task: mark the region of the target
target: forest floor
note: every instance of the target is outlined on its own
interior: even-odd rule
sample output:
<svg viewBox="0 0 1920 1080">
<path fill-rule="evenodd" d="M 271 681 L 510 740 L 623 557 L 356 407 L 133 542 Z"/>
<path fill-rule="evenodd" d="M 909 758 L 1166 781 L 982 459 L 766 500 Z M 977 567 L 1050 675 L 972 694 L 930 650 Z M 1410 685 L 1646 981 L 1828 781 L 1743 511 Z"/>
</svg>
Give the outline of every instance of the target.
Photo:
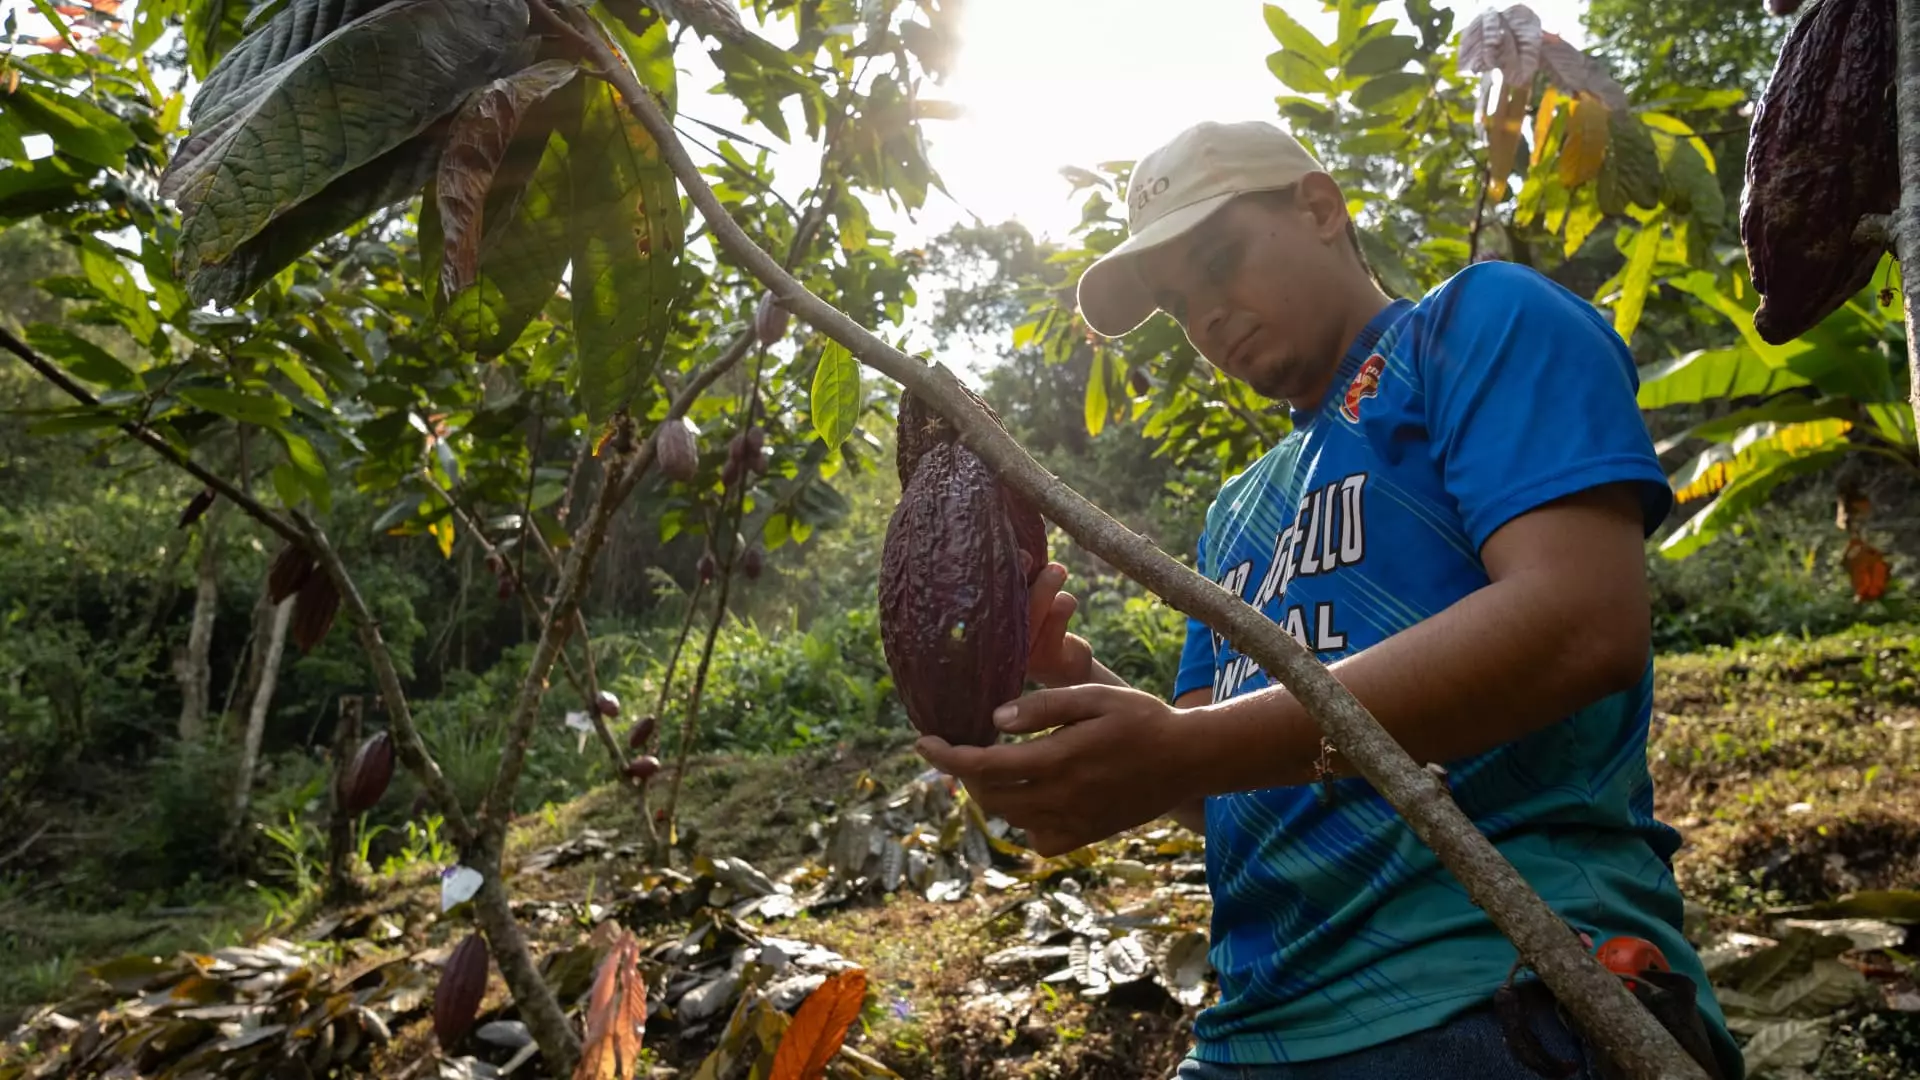
<svg viewBox="0 0 1920 1080">
<path fill-rule="evenodd" d="M 889 792 L 918 791 L 907 817 L 931 795 L 905 737 L 892 745 L 701 761 L 685 784 L 687 874 L 662 878 L 620 846 L 638 835 L 629 794 L 610 787 L 525 821 L 514 838 L 516 908 L 570 1005 L 585 987 L 560 961 L 607 915 L 635 929 L 669 1010 L 647 1033 L 660 1074 L 689 1077 L 724 1035 L 730 1007 L 688 1004 L 698 997 L 740 998 L 740 951 L 770 937 L 786 952 L 818 946 L 814 962 L 865 967 L 869 998 L 838 1070 L 845 1076 L 963 1077 L 1140 1078 L 1165 1076 L 1188 1045 L 1190 1023 L 1208 990 L 1180 984 L 1167 951 L 1181 934 L 1207 929 L 1197 836 L 1169 827 L 1144 828 L 1072 859 L 1042 861 L 998 844 L 968 889 L 942 889 L 940 865 L 959 866 L 967 828 L 948 797 L 901 834 L 934 855 L 902 873 L 897 890 L 818 902 L 827 864 L 860 866 L 867 835 L 850 865 L 841 851 L 846 815 L 881 814 Z M 1808 641 L 1781 638 L 1659 660 L 1652 762 L 1660 815 L 1686 837 L 1675 868 L 1690 901 L 1689 932 L 1724 958 L 1714 980 L 1742 1020 L 1751 1066 L 1765 1076 L 1920 1080 L 1920 992 L 1913 980 L 1920 930 L 1920 866 L 1920 627 L 1860 630 Z M 283 962 L 332 972 L 334 987 L 382 984 L 385 1041 L 363 1066 L 380 1076 L 490 1076 L 513 1058 L 512 1032 L 486 1044 L 470 1036 L 453 1063 L 436 1051 L 426 997 L 402 970 L 431 971 L 464 928 L 440 913 L 437 867 L 423 866 L 377 883 L 366 901 L 345 912 L 306 911 L 268 935 L 268 943 L 325 942 Z M 141 1011 L 124 966 L 81 977 L 59 1010 L 41 1009 L 0 1053 L 0 1080 L 76 1065 L 80 1042 L 104 1066 L 100 1047 L 148 1022 L 144 1054 L 169 1037 L 191 1043 L 182 1020 L 158 1036 L 146 1017 L 107 1024 L 97 1010 Z M 1152 949 L 1152 979 L 1090 971 L 1063 941 L 1135 936 Z M 179 919 L 148 942 L 109 945 L 113 933 L 138 934 L 141 915 L 72 934 L 103 932 L 100 959 L 137 947 L 149 956 L 182 946 Z M 511 1007 L 495 974 L 481 1020 L 511 1020 Z M 261 1025 L 224 1029 L 238 1069 Z M 160 959 L 140 969 L 151 1013 Z M 1781 915 L 1814 919 L 1854 918 L 1793 930 Z M 214 1009 L 240 1009 L 250 990 L 229 992 Z M 691 942 L 734 963 L 708 969 Z M 777 904 L 755 898 L 778 881 Z"/>
</svg>

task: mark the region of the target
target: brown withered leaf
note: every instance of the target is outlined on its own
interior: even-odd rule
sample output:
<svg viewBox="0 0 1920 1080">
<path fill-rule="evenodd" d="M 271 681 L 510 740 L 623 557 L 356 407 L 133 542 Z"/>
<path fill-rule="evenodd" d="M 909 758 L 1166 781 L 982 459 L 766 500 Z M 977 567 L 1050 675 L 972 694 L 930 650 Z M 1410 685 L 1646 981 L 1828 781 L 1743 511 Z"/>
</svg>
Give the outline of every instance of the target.
<svg viewBox="0 0 1920 1080">
<path fill-rule="evenodd" d="M 440 283 L 444 296 L 454 296 L 474 282 L 478 269 L 487 198 L 523 117 L 536 104 L 567 84 L 579 70 L 571 63 L 558 59 L 545 61 L 495 80 L 470 94 L 453 121 L 448 141 L 439 163 L 436 181 L 437 198 L 444 244 Z"/>
<path fill-rule="evenodd" d="M 623 932 L 599 967 L 589 998 L 586 1037 L 572 1080 L 631 1080 L 638 1075 L 637 1066 L 647 1018 L 645 982 L 637 966 L 639 945 L 630 932 Z"/>
<path fill-rule="evenodd" d="M 1541 38 L 1541 62 L 1551 82 L 1567 95 L 1591 94 L 1611 110 L 1623 110 L 1629 107 L 1625 89 L 1607 70 L 1602 62 L 1552 33 L 1542 33 Z"/>
<path fill-rule="evenodd" d="M 829 1062 L 842 1045 L 848 1029 L 860 1013 L 866 994 L 867 983 L 865 969 L 849 968 L 833 974 L 800 1006 L 776 1050 L 768 1080 L 820 1080 Z"/>
<path fill-rule="evenodd" d="M 1884 595 L 1890 579 L 1890 567 L 1882 552 L 1870 544 L 1856 537 L 1850 541 L 1843 557 L 1843 563 L 1848 571 L 1856 601 L 1870 601 L 1879 599 Z"/>
<path fill-rule="evenodd" d="M 332 626 L 340 603 L 340 596 L 330 576 L 322 572 L 309 573 L 297 594 L 289 633 L 303 654 L 308 653 L 322 641 Z"/>
<path fill-rule="evenodd" d="M 314 573 L 316 566 L 314 559 L 302 548 L 288 544 L 278 552 L 270 568 L 268 583 L 269 600 L 276 605 L 300 591 Z"/>
<path fill-rule="evenodd" d="M 216 494 L 212 488 L 205 488 L 194 496 L 184 509 L 178 521 L 178 528 L 184 529 L 190 526 L 202 517 L 215 501 Z"/>
</svg>

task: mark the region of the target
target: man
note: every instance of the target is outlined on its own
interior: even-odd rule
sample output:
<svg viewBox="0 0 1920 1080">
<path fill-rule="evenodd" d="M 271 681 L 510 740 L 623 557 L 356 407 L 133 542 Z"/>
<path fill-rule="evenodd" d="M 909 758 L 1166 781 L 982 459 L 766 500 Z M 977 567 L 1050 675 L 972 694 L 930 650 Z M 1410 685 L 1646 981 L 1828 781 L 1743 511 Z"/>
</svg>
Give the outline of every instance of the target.
<svg viewBox="0 0 1920 1080">
<path fill-rule="evenodd" d="M 1095 332 L 1113 338 L 1165 310 L 1214 366 L 1291 408 L 1294 432 L 1221 489 L 1197 550 L 1199 570 L 1279 622 L 1330 668 L 1416 760 L 1445 764 L 1456 801 L 1558 913 L 1597 942 L 1619 935 L 1648 939 L 1700 989 L 1696 999 L 1725 1076 L 1742 1068 L 1696 954 L 1681 935 L 1682 903 L 1668 864 L 1679 837 L 1654 819 L 1645 755 L 1653 678 L 1643 542 L 1669 511 L 1671 497 L 1635 402 L 1637 375 L 1624 343 L 1588 304 L 1532 270 L 1495 261 L 1469 267 L 1418 301 L 1389 300 L 1370 276 L 1338 186 L 1300 144 L 1272 125 L 1200 123 L 1138 162 L 1128 187 L 1129 238 L 1088 270 L 1079 284 L 1080 313 Z M 1205 834 L 1220 1001 L 1199 1016 L 1182 1078 L 1530 1078 L 1489 1002 L 1513 969 L 1516 952 L 1391 807 L 1330 753 L 1299 703 L 1201 623 L 1191 622 L 1172 705 L 1119 681 L 1066 626 L 1076 606 L 1055 563 L 1034 586 L 1031 678 L 1046 687 L 998 710 L 1001 731 L 1043 737 L 978 749 L 923 738 L 919 752 L 1052 855 L 1169 814 Z M 1594 1076 L 1595 1060 L 1540 993 L 1528 993 L 1527 1029 L 1548 1053 Z"/>
</svg>

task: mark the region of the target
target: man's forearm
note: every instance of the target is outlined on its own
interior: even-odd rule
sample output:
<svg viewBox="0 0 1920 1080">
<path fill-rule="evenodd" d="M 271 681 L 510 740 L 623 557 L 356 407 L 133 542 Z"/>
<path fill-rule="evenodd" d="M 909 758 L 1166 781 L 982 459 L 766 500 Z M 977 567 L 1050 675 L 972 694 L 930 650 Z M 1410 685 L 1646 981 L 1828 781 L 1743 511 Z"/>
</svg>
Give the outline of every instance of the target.
<svg viewBox="0 0 1920 1080">
<path fill-rule="evenodd" d="M 1583 641 L 1579 620 L 1539 599 L 1539 583 L 1517 578 L 1485 587 L 1436 616 L 1332 666 L 1332 671 L 1417 762 L 1447 762 L 1480 753 L 1528 734 L 1626 685 L 1629 675 L 1621 649 L 1591 635 Z M 1202 796 L 1313 782 L 1321 735 L 1301 705 L 1283 688 L 1275 687 L 1189 711 L 1170 752 L 1187 775 L 1185 787 Z M 1337 771 L 1353 772 L 1335 757 Z"/>
</svg>

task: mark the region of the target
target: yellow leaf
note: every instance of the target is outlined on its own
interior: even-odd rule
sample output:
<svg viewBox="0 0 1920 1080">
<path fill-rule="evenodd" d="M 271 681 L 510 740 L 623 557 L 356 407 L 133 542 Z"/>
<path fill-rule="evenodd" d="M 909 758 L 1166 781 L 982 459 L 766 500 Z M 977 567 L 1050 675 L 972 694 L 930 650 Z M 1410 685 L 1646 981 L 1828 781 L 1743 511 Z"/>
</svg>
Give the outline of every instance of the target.
<svg viewBox="0 0 1920 1080">
<path fill-rule="evenodd" d="M 454 527 L 450 516 L 429 526 L 430 531 L 436 539 L 444 558 L 450 558 L 454 542 Z"/>
<path fill-rule="evenodd" d="M 1508 88 L 1503 94 L 1500 107 L 1487 118 L 1489 157 L 1489 194 L 1495 201 L 1505 197 L 1509 177 L 1512 171 L 1529 99 L 1528 88 Z"/>
<path fill-rule="evenodd" d="M 1561 183 L 1569 189 L 1576 188 L 1599 175 L 1608 145 L 1610 109 L 1596 98 L 1581 94 L 1572 104 L 1567 136 L 1558 161 L 1558 172 Z"/>
<path fill-rule="evenodd" d="M 1552 125 L 1560 104 L 1566 100 L 1554 87 L 1548 86 L 1544 92 L 1536 113 L 1530 163 L 1536 166 L 1542 160 L 1545 146 L 1551 131 Z"/>
</svg>

